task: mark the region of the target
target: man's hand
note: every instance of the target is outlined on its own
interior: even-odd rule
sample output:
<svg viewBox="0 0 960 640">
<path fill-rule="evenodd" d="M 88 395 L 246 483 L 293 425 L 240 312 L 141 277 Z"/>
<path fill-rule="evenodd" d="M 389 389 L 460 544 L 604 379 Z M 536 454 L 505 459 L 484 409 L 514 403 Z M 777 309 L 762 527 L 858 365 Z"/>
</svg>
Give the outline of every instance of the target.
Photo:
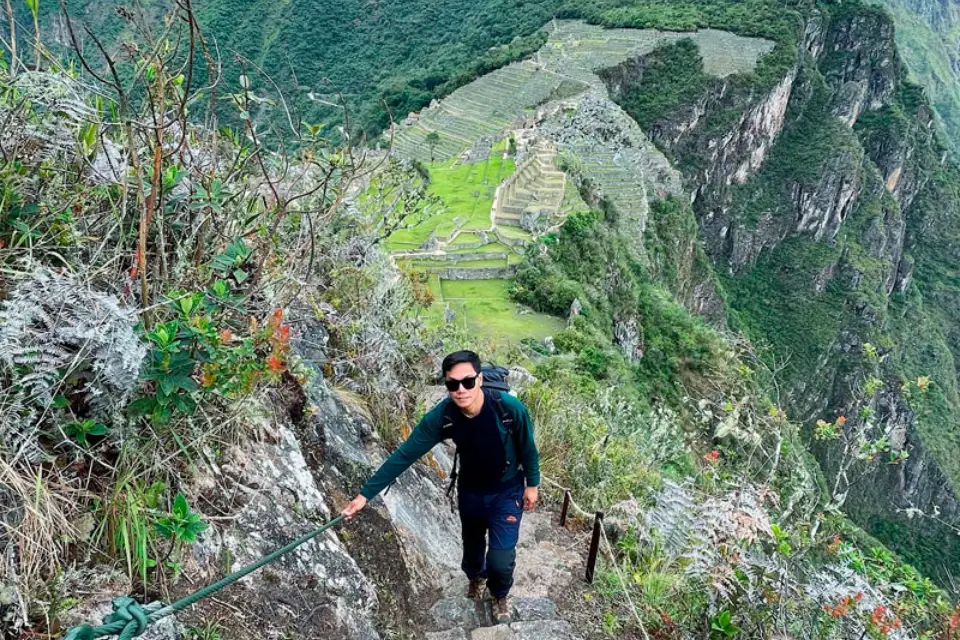
<svg viewBox="0 0 960 640">
<path fill-rule="evenodd" d="M 533 510 L 538 500 L 539 494 L 538 487 L 530 486 L 525 489 L 523 497 L 523 507 L 525 511 L 529 511 Z"/>
<path fill-rule="evenodd" d="M 364 508 L 367 504 L 367 500 L 363 495 L 358 495 L 341 511 L 341 515 L 343 515 L 347 521 L 351 521 L 355 514 Z"/>
</svg>

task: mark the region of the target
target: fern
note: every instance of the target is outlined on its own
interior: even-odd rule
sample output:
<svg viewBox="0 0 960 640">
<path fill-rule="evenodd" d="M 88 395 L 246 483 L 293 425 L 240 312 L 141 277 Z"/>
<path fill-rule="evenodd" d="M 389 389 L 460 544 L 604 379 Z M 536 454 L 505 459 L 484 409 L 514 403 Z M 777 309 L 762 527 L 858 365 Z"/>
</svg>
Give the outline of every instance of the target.
<svg viewBox="0 0 960 640">
<path fill-rule="evenodd" d="M 134 331 L 136 313 L 122 307 L 114 297 L 92 290 L 74 275 L 41 267 L 33 270 L 31 277 L 20 282 L 0 308 L 0 377 L 7 392 L 0 415 L 0 440 L 15 452 L 28 452 L 33 459 L 39 449 L 36 440 L 40 420 L 56 415 L 55 398 L 66 395 L 79 399 L 91 417 L 111 423 L 137 385 L 139 368 L 146 350 Z"/>
</svg>

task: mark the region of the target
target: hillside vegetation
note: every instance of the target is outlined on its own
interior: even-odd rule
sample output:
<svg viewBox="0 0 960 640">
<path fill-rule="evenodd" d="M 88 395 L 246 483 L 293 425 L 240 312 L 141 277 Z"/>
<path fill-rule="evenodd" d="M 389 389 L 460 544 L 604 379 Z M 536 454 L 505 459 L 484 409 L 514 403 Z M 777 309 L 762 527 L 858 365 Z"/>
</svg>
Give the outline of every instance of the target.
<svg viewBox="0 0 960 640">
<path fill-rule="evenodd" d="M 0 513 L 0 632 L 60 637 L 65 626 L 94 617 L 104 592 L 172 601 L 330 518 L 428 408 L 439 356 L 465 346 L 515 369 L 514 384 L 537 425 L 548 506 L 567 487 L 583 509 L 608 514 L 598 579 L 562 603 L 580 638 L 781 638 L 954 640 L 960 621 L 952 584 L 959 557 L 960 409 L 955 363 L 960 354 L 960 170 L 944 159 L 927 100 L 899 63 L 888 14 L 857 2 L 663 1 L 268 4 L 211 2 L 105 12 L 93 3 L 71 4 L 77 22 L 101 29 L 105 56 L 87 35 L 73 66 L 56 62 L 63 22 L 34 70 L 29 29 L 20 28 L 20 57 L 0 60 Z M 446 461 L 438 449 L 352 524 L 179 619 L 191 638 L 340 637 L 355 639 L 424 637 L 444 557 L 457 555 L 441 487 Z M 338 121 L 378 134 L 390 121 L 378 101 L 407 112 L 449 92 L 452 99 L 403 125 L 424 135 L 389 154 L 325 126 Z M 559 209 L 540 227 L 497 205 L 497 188 L 523 171 L 526 181 L 511 193 L 528 208 L 558 194 Z M 487 90 L 507 101 L 520 77 L 532 82 L 506 113 L 470 98 Z M 350 109 L 316 105 L 334 95 L 323 78 L 345 90 Z M 494 278 L 444 278 L 445 262 Z M 221 55 L 226 71 L 222 85 L 207 85 Z M 52 30 L 53 11 L 23 14 Z M 439 633 L 484 635 L 455 625 Z M 480 113 L 479 134 L 462 126 Z"/>
</svg>

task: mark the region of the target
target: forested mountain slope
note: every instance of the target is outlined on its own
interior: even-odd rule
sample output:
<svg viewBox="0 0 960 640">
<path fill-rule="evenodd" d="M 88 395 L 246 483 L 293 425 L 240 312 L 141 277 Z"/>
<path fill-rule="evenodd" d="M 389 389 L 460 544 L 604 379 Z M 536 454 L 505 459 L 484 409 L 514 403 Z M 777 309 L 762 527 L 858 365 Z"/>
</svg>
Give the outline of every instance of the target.
<svg viewBox="0 0 960 640">
<path fill-rule="evenodd" d="M 234 86 L 244 63 L 252 74 L 254 65 L 272 78 L 307 122 L 341 121 L 339 105 L 341 97 L 347 101 L 354 124 L 365 131 L 378 132 L 389 124 L 390 112 L 399 119 L 427 104 L 434 96 L 443 94 L 502 64 L 532 52 L 543 42 L 536 32 L 554 15 L 558 0 L 495 0 L 481 3 L 456 0 L 441 3 L 412 0 L 274 2 L 266 0 L 203 0 L 196 2 L 197 16 L 207 36 L 219 46 L 229 85 Z M 78 25 L 89 24 L 106 43 L 116 43 L 130 28 L 116 11 L 117 4 L 87 0 L 68 0 L 67 5 Z M 40 3 L 46 32 L 64 45 L 68 43 L 56 3 Z M 22 24 L 29 29 L 29 12 L 19 6 Z M 162 2 L 145 2 L 146 11 L 159 11 Z M 90 54 L 96 57 L 94 45 L 88 39 L 84 42 Z M 30 31 L 22 36 L 27 46 Z"/>
<path fill-rule="evenodd" d="M 950 0 L 884 0 L 883 4 L 892 11 L 897 25 L 897 45 L 914 78 L 927 90 L 933 106 L 940 118 L 948 141 L 955 153 L 960 143 L 960 5 Z"/>
</svg>

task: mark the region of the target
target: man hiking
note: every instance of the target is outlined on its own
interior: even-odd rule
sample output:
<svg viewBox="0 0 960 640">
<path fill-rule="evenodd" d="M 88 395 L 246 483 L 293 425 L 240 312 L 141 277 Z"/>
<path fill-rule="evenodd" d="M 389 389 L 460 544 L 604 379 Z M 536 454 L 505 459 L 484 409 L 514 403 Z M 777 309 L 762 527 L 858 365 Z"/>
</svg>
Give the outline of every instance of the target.
<svg viewBox="0 0 960 640">
<path fill-rule="evenodd" d="M 343 509 L 342 514 L 349 519 L 422 456 L 443 440 L 453 438 L 462 467 L 457 473 L 455 462 L 451 478 L 457 480 L 459 510 L 462 527 L 463 554 L 461 567 L 469 580 L 467 598 L 480 599 L 485 586 L 493 599 L 493 611 L 498 623 L 510 622 L 510 611 L 507 596 L 513 582 L 518 537 L 523 511 L 533 509 L 538 499 L 539 457 L 533 434 L 532 422 L 524 405 L 512 395 L 484 389 L 479 356 L 471 351 L 459 351 L 446 356 L 441 367 L 448 396 L 423 417 L 410 436 L 381 466 L 362 488 L 359 495 Z"/>
</svg>

